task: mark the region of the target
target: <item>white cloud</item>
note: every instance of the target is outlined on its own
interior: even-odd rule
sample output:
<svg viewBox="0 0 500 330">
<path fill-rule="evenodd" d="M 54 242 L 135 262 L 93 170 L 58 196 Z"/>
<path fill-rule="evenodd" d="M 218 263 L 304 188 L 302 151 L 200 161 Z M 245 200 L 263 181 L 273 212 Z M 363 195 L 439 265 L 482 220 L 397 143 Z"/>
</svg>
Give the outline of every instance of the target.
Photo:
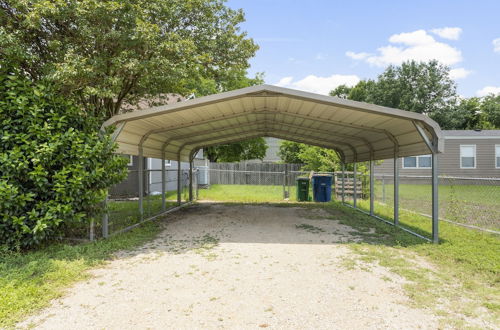
<svg viewBox="0 0 500 330">
<path fill-rule="evenodd" d="M 434 38 L 426 33 L 426 31 L 422 30 L 417 30 L 417 31 L 392 35 L 389 39 L 389 42 L 394 43 L 399 43 L 404 44 L 409 46 L 413 46 L 431 44 L 435 42 Z"/>
<path fill-rule="evenodd" d="M 457 40 L 459 39 L 462 32 L 462 29 L 458 27 L 443 27 L 445 28 L 440 28 L 432 29 L 431 32 L 443 38 L 451 40 Z"/>
<path fill-rule="evenodd" d="M 449 73 L 451 78 L 455 80 L 466 78 L 468 75 L 472 73 L 472 71 L 464 69 L 465 68 L 454 68 L 456 69 L 451 69 Z"/>
<path fill-rule="evenodd" d="M 347 56 L 353 59 L 357 60 L 361 60 L 366 58 L 371 55 L 368 53 L 363 52 L 357 53 L 351 51 L 347 51 L 349 52 L 346 52 L 346 56 Z"/>
<path fill-rule="evenodd" d="M 494 52 L 500 53 L 500 38 L 499 38 L 492 40 L 492 43 L 494 47 Z"/>
<path fill-rule="evenodd" d="M 496 94 L 494 95 L 500 94 L 500 85 L 499 87 L 491 86 L 487 86 L 478 91 L 477 90 L 476 95 L 482 97 L 482 96 L 486 96 L 490 94 Z"/>
<path fill-rule="evenodd" d="M 390 45 L 385 46 L 378 48 L 378 54 L 359 53 L 347 52 L 346 55 L 357 60 L 363 60 L 372 65 L 383 67 L 390 65 L 399 65 L 403 62 L 409 60 L 426 61 L 435 59 L 446 65 L 453 65 L 462 61 L 462 56 L 459 50 L 445 43 L 436 41 L 433 37 L 423 30 L 418 30 L 411 32 L 392 35 L 389 39 Z"/>
<path fill-rule="evenodd" d="M 282 87 L 286 87 L 316 93 L 323 94 L 327 95 L 330 91 L 334 89 L 340 85 L 344 84 L 348 86 L 353 86 L 357 84 L 360 80 L 359 76 L 353 75 L 343 75 L 336 74 L 326 77 L 322 77 L 313 75 L 309 75 L 301 80 L 294 81 L 292 77 L 285 77 L 279 80 L 275 85 Z"/>
</svg>

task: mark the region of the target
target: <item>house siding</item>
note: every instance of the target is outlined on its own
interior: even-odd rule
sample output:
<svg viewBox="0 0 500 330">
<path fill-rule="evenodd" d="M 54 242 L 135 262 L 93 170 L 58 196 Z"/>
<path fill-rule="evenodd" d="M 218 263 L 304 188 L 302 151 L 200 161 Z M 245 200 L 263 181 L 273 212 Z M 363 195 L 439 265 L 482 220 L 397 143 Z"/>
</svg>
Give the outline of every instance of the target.
<svg viewBox="0 0 500 330">
<path fill-rule="evenodd" d="M 439 175 L 447 176 L 462 177 L 496 178 L 500 177 L 500 169 L 495 168 L 495 145 L 500 145 L 500 138 L 454 138 L 450 139 L 445 137 L 444 149 L 444 153 L 439 155 Z M 460 169 L 460 145 L 476 145 L 476 169 Z M 402 167 L 402 159 L 400 162 L 400 176 L 431 176 L 431 169 L 410 169 Z M 393 175 L 393 159 L 385 161 L 381 164 L 375 166 L 375 174 Z"/>
</svg>

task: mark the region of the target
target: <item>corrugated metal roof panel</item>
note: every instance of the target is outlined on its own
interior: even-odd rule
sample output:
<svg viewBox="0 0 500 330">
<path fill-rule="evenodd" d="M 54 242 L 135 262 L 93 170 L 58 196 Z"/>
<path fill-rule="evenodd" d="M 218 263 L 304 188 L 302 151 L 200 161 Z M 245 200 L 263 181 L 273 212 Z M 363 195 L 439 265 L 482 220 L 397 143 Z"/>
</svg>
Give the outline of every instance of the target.
<svg viewBox="0 0 500 330">
<path fill-rule="evenodd" d="M 267 85 L 244 88 L 233 91 L 115 116 L 106 122 L 104 126 L 120 124 L 125 126 L 115 135 L 121 152 L 137 155 L 141 147 L 145 157 L 177 159 L 179 153 L 183 161 L 188 160 L 189 155 L 194 149 L 217 144 L 223 144 L 259 136 L 280 138 L 335 149 L 346 162 L 363 161 L 392 157 L 397 149 L 399 156 L 426 154 L 430 152 L 425 140 L 420 134 L 416 126 L 422 127 L 427 139 L 441 141 L 441 131 L 438 125 L 427 117 L 420 114 L 358 102 Z M 437 151 L 442 151 L 442 142 L 438 142 Z"/>
</svg>

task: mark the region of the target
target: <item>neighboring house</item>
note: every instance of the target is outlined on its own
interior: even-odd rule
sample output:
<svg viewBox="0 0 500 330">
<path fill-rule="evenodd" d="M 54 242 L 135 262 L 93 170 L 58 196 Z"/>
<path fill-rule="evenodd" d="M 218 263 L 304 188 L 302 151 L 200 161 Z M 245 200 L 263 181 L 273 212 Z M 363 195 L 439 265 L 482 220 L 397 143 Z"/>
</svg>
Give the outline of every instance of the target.
<svg viewBox="0 0 500 330">
<path fill-rule="evenodd" d="M 439 175 L 458 177 L 496 178 L 500 177 L 500 130 L 443 130 L 444 142 L 445 146 L 444 153 L 440 154 L 438 160 Z M 431 155 L 404 157 L 400 162 L 400 176 L 431 176 Z M 393 162 L 387 160 L 375 167 L 375 171 L 376 175 L 393 175 Z"/>
<path fill-rule="evenodd" d="M 115 197 L 134 197 L 138 196 L 138 179 L 139 159 L 137 156 L 123 155 L 129 160 L 128 167 L 128 175 L 126 179 L 120 183 L 114 186 L 110 190 L 110 196 Z M 161 159 L 148 158 L 144 158 L 144 167 L 145 171 L 144 182 L 144 190 L 146 195 L 151 194 L 157 194 L 161 193 Z M 166 167 L 166 187 L 167 191 L 177 190 L 177 177 L 178 161 L 166 160 L 165 169 Z M 196 155 L 193 163 L 195 168 L 206 165 L 203 155 L 203 151 L 201 149 Z M 182 176 L 186 183 L 188 179 L 189 163 L 185 162 L 181 162 Z"/>
</svg>

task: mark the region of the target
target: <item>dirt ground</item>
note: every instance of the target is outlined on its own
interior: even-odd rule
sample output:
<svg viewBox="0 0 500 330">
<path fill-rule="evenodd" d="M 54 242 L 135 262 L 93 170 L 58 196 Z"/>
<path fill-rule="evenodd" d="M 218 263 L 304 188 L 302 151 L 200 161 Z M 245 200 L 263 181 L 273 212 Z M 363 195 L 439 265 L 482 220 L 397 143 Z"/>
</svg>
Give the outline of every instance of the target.
<svg viewBox="0 0 500 330">
<path fill-rule="evenodd" d="M 405 280 L 381 267 L 371 264 L 369 269 L 346 267 L 346 262 L 353 256 L 345 243 L 362 239 L 353 229 L 327 217 L 321 209 L 308 210 L 295 207 L 251 206 L 232 206 L 211 204 L 195 206 L 170 216 L 164 223 L 164 230 L 157 239 L 135 251 L 121 253 L 104 267 L 93 271 L 91 279 L 76 285 L 62 298 L 53 302 L 52 306 L 22 323 L 21 327 L 36 327 L 42 329 L 128 329 L 145 328 L 202 329 L 225 328 L 251 329 L 262 328 L 291 329 L 425 329 L 438 327 L 437 318 L 428 311 L 410 308 L 402 287 Z"/>
</svg>

